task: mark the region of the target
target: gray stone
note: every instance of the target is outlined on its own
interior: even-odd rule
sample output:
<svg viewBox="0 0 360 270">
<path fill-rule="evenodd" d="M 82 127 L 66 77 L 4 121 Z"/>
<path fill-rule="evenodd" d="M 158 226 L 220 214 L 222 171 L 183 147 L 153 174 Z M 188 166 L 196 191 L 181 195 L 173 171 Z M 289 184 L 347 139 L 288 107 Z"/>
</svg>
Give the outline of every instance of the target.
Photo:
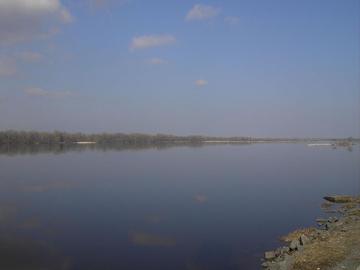
<svg viewBox="0 0 360 270">
<path fill-rule="evenodd" d="M 327 219 L 319 218 L 315 220 L 317 221 L 316 222 L 320 225 L 327 223 L 329 221 Z"/>
<path fill-rule="evenodd" d="M 329 217 L 328 220 L 329 223 L 333 223 L 338 221 L 338 218 L 336 217 Z"/>
<path fill-rule="evenodd" d="M 275 251 L 275 256 L 277 257 L 281 255 L 282 253 L 282 248 L 277 248 Z"/>
<path fill-rule="evenodd" d="M 335 224 L 331 223 L 326 223 L 325 226 L 326 230 L 331 230 L 335 228 L 336 227 Z"/>
<path fill-rule="evenodd" d="M 294 260 L 293 256 L 288 255 L 286 254 L 283 261 L 279 263 L 279 270 L 286 270 L 291 269 L 292 266 L 294 262 Z"/>
<path fill-rule="evenodd" d="M 347 203 L 352 202 L 354 201 L 354 197 L 347 195 L 337 195 L 335 196 L 328 196 L 324 197 L 324 199 L 330 202 L 335 203 Z"/>
<path fill-rule="evenodd" d="M 269 251 L 265 252 L 265 259 L 267 260 L 271 260 L 275 258 L 276 256 L 274 251 Z"/>
<path fill-rule="evenodd" d="M 300 242 L 297 240 L 293 240 L 290 244 L 290 250 L 295 250 L 299 247 L 297 246 L 300 246 Z"/>
<path fill-rule="evenodd" d="M 279 264 L 277 263 L 273 263 L 275 264 L 271 264 L 268 268 L 268 270 L 281 270 Z"/>
<path fill-rule="evenodd" d="M 300 241 L 301 245 L 305 245 L 309 243 L 310 241 L 310 240 L 306 235 L 302 234 L 300 237 Z"/>
</svg>

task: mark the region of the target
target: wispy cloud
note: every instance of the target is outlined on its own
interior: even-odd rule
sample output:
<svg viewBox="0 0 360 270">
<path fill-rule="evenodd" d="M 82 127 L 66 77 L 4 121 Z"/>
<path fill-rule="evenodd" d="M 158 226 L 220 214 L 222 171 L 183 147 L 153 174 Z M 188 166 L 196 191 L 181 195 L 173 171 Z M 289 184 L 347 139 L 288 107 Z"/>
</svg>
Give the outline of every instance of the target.
<svg viewBox="0 0 360 270">
<path fill-rule="evenodd" d="M 0 77 L 9 77 L 13 76 L 18 73 L 18 67 L 21 62 L 29 62 L 33 63 L 38 62 L 44 57 L 39 53 L 28 51 L 23 51 L 25 52 L 13 53 L 8 53 L 5 55 L 1 55 L 0 53 Z"/>
<path fill-rule="evenodd" d="M 166 64 L 169 62 L 161 58 L 153 57 L 155 58 L 151 58 L 147 60 L 147 63 L 154 65 L 159 65 Z"/>
<path fill-rule="evenodd" d="M 58 24 L 69 23 L 73 21 L 73 18 L 69 11 L 65 8 L 59 0 L 0 0 L 0 43 L 5 44 L 14 43 L 48 35 Z"/>
<path fill-rule="evenodd" d="M 208 83 L 208 81 L 201 79 L 195 81 L 195 85 L 201 87 L 206 86 Z"/>
<path fill-rule="evenodd" d="M 240 17 L 234 16 L 227 16 L 224 18 L 224 22 L 230 24 L 230 25 L 234 25 L 238 24 L 240 19 L 238 18 Z"/>
<path fill-rule="evenodd" d="M 105 6 L 109 5 L 109 2 L 111 1 L 107 0 L 90 0 L 89 2 L 92 7 L 100 8 L 104 8 Z"/>
<path fill-rule="evenodd" d="M 37 52 L 27 51 L 25 51 L 17 54 L 17 58 L 23 61 L 28 62 L 38 62 L 42 60 L 43 59 L 43 55 Z"/>
<path fill-rule="evenodd" d="M 130 50 L 142 49 L 146 49 L 146 48 L 163 46 L 172 44 L 176 42 L 176 38 L 174 36 L 170 35 L 145 35 L 143 36 L 138 36 L 133 38 L 131 43 L 130 46 Z"/>
<path fill-rule="evenodd" d="M 91 8 L 96 8 L 100 9 L 107 8 L 111 6 L 116 4 L 117 5 L 122 5 L 126 4 L 131 0 L 88 0 L 88 2 Z"/>
<path fill-rule="evenodd" d="M 16 62 L 14 59 L 7 57 L 3 57 L 5 58 L 0 58 L 0 77 L 9 77 L 15 75 L 17 72 L 17 67 Z"/>
<path fill-rule="evenodd" d="M 208 5 L 197 4 L 192 7 L 192 8 L 187 14 L 185 18 L 186 21 L 201 20 L 206 20 L 217 16 L 220 12 L 220 8 L 218 8 Z"/>
<path fill-rule="evenodd" d="M 72 96 L 73 96 L 73 93 L 69 91 L 51 91 L 36 87 L 31 87 L 33 88 L 27 88 L 23 90 L 25 94 L 29 96 L 40 97 L 61 98 Z"/>
<path fill-rule="evenodd" d="M 176 38 L 174 36 L 170 35 L 144 35 L 146 36 L 142 36 L 134 37 L 131 42 L 130 46 L 130 50 L 134 50 L 143 49 L 154 47 L 164 46 L 172 44 L 176 42 Z"/>
</svg>

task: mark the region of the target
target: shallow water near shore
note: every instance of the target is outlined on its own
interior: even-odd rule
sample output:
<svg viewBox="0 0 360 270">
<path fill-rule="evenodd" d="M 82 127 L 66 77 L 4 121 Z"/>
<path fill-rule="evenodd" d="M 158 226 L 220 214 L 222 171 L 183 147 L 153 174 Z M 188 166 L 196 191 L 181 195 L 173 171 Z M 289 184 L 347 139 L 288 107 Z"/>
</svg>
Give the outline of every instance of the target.
<svg viewBox="0 0 360 270">
<path fill-rule="evenodd" d="M 196 270 L 211 269 L 260 269 L 263 252 L 279 246 L 279 237 L 299 227 L 313 226 L 317 217 L 323 215 L 320 206 L 324 195 L 341 194 L 356 195 L 360 193 L 360 148 L 356 145 L 350 152 L 346 148 L 310 147 L 304 144 L 256 144 L 252 145 L 211 145 L 199 147 L 186 146 L 166 148 L 144 148 L 90 149 L 82 151 L 52 152 L 48 149 L 35 155 L 29 154 L 0 154 L 0 269 L 59 269 L 64 270 L 121 269 Z"/>
</svg>

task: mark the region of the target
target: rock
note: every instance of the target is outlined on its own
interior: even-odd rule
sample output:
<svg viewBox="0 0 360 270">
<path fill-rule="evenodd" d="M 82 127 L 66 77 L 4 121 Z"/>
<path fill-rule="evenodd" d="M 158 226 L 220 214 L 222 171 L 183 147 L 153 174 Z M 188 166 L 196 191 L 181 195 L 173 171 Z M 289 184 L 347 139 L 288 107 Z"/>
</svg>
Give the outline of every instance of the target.
<svg viewBox="0 0 360 270">
<path fill-rule="evenodd" d="M 277 263 L 273 264 L 271 264 L 268 268 L 268 270 L 281 270 L 279 264 Z"/>
<path fill-rule="evenodd" d="M 324 199 L 331 202 L 336 203 L 344 203 L 353 202 L 354 200 L 355 199 L 351 196 L 347 195 L 336 195 L 334 196 L 325 196 Z"/>
<path fill-rule="evenodd" d="M 282 255 L 282 248 L 277 248 L 275 251 L 275 256 L 278 257 Z"/>
<path fill-rule="evenodd" d="M 328 220 L 328 222 L 333 223 L 337 222 L 338 220 L 338 218 L 336 217 L 329 217 Z"/>
<path fill-rule="evenodd" d="M 282 247 L 281 249 L 281 253 L 284 254 L 288 253 L 289 251 L 290 253 L 290 248 L 288 247 Z"/>
<path fill-rule="evenodd" d="M 304 246 L 305 245 L 309 243 L 310 241 L 310 240 L 306 235 L 302 234 L 300 237 L 300 244 Z"/>
<path fill-rule="evenodd" d="M 331 223 L 326 223 L 325 226 L 326 230 L 331 230 L 335 228 L 337 226 L 335 224 Z"/>
<path fill-rule="evenodd" d="M 279 263 L 279 270 L 286 270 L 291 269 L 292 265 L 294 261 L 294 260 L 293 256 L 288 255 L 286 254 L 283 261 Z"/>
<path fill-rule="evenodd" d="M 264 262 L 260 265 L 264 268 L 268 268 L 269 267 L 269 263 L 268 262 Z"/>
<path fill-rule="evenodd" d="M 337 210 L 332 209 L 334 210 L 329 210 L 327 209 L 323 211 L 326 213 L 337 213 Z"/>
<path fill-rule="evenodd" d="M 275 258 L 276 258 L 275 252 L 273 251 L 268 251 L 266 252 L 265 253 L 265 259 L 267 260 L 271 260 Z"/>
<path fill-rule="evenodd" d="M 290 250 L 297 250 L 298 246 L 300 246 L 300 244 L 299 240 L 293 240 L 290 244 Z"/>
<path fill-rule="evenodd" d="M 315 220 L 317 221 L 316 222 L 320 225 L 324 225 L 323 224 L 327 223 L 328 220 L 327 219 L 319 218 Z"/>
</svg>

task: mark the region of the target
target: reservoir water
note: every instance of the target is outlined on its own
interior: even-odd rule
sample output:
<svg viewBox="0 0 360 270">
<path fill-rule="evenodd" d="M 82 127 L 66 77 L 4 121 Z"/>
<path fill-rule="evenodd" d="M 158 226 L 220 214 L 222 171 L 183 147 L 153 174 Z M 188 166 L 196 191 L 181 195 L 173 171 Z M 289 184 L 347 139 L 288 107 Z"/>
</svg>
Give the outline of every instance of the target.
<svg viewBox="0 0 360 270">
<path fill-rule="evenodd" d="M 323 196 L 334 194 L 346 194 L 355 195 L 360 193 L 360 149 L 356 145 L 350 152 L 347 148 L 309 147 L 305 144 L 255 144 L 251 145 L 223 145 L 135 148 L 100 149 L 93 147 L 86 150 L 64 151 L 57 149 L 27 150 L 17 149 L 13 151 L 3 148 L 0 154 L 0 269 L 11 270 L 129 270 L 170 270 L 212 270 L 261 269 L 261 259 L 264 251 L 280 246 L 279 237 L 299 227 L 314 226 L 316 218 L 324 215 L 320 208 Z"/>
</svg>

